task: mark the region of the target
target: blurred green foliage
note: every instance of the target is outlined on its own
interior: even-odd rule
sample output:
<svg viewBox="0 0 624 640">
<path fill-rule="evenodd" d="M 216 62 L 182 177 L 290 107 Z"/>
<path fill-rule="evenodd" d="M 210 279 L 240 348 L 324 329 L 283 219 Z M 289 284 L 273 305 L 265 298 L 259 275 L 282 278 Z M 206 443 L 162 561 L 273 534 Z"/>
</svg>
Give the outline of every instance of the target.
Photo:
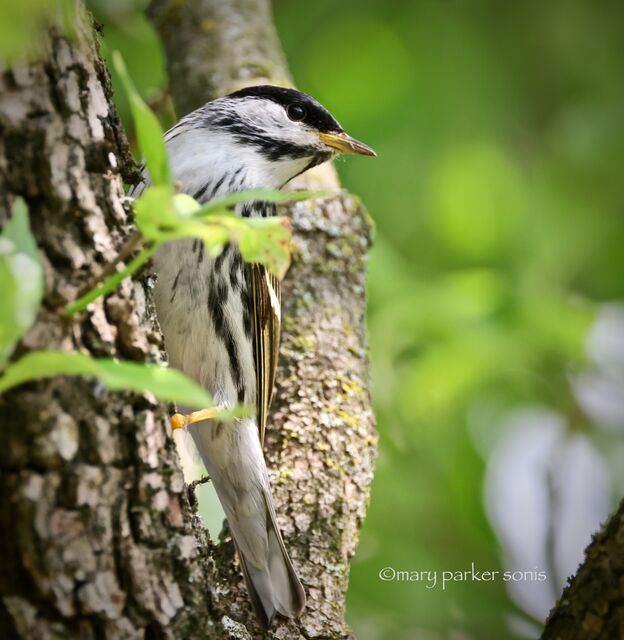
<svg viewBox="0 0 624 640">
<path fill-rule="evenodd" d="M 624 476 L 617 466 L 624 451 L 622 428 L 608 430 L 580 404 L 573 382 L 577 374 L 593 370 L 587 355 L 587 337 L 604 304 L 624 299 L 624 195 L 620 168 L 624 150 L 624 5 L 611 0 L 598 6 L 578 0 L 512 3 L 484 0 L 474 3 L 404 0 L 275 0 L 276 23 L 298 86 L 324 103 L 351 134 L 374 147 L 380 156 L 375 161 L 352 158 L 336 162 L 344 185 L 364 199 L 379 229 L 370 262 L 369 319 L 375 407 L 382 441 L 371 503 L 351 575 L 347 615 L 360 640 L 464 638 L 495 639 L 536 636 L 540 623 L 513 601 L 502 582 L 460 583 L 429 589 L 422 583 L 383 582 L 377 576 L 383 567 L 433 571 L 504 568 L 504 545 L 488 520 L 484 499 L 489 457 L 507 415 L 521 407 L 542 407 L 558 414 L 570 435 L 583 434 L 610 465 L 613 498 L 624 494 Z M 105 26 L 104 54 L 120 48 L 142 96 L 158 109 L 165 127 L 174 119 L 167 97 L 162 47 L 140 11 L 146 2 L 89 2 Z M 130 122 L 123 98 L 117 101 L 125 123 Z"/>
<path fill-rule="evenodd" d="M 64 32 L 71 37 L 74 33 L 75 4 L 68 0 L 22 0 L 18 2 L 12 2 L 8 0 L 1 0 L 0 5 L 0 63 L 9 64 L 37 58 L 44 55 L 45 39 L 41 38 L 41 33 L 49 26 L 53 24 L 61 25 Z"/>
<path fill-rule="evenodd" d="M 509 598 L 502 582 L 453 584 L 444 591 L 413 583 L 382 582 L 377 576 L 382 567 L 437 571 L 470 568 L 471 560 L 484 569 L 503 569 L 499 544 L 487 520 L 482 498 L 487 459 L 478 451 L 473 431 L 486 423 L 497 426 L 509 410 L 526 405 L 544 405 L 562 415 L 570 430 L 581 430 L 604 450 L 622 446 L 622 435 L 599 436 L 599 427 L 580 409 L 571 389 L 571 376 L 586 365 L 585 338 L 600 304 L 624 298 L 624 193 L 620 169 L 624 150 L 624 5 L 610 1 L 599 8 L 580 1 L 507 3 L 485 0 L 477 3 L 355 0 L 276 1 L 277 28 L 298 86 L 324 103 L 351 134 L 371 145 L 380 155 L 374 162 L 349 159 L 336 163 L 344 185 L 363 198 L 379 228 L 370 262 L 369 315 L 374 398 L 381 440 L 371 505 L 351 574 L 347 616 L 361 640 L 452 637 L 513 638 L 509 618 L 530 620 Z"/>
</svg>

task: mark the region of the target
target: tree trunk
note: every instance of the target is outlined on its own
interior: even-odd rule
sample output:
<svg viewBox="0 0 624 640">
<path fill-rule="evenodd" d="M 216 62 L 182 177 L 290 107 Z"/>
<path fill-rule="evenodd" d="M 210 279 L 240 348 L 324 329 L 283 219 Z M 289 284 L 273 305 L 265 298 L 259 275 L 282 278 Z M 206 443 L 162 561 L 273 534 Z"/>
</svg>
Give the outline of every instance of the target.
<svg viewBox="0 0 624 640">
<path fill-rule="evenodd" d="M 209 619 L 218 609 L 205 585 L 216 582 L 210 543 L 190 507 L 176 455 L 166 431 L 166 410 L 148 397 L 130 393 L 108 393 L 94 380 L 61 378 L 27 385 L 5 395 L 0 402 L 0 429 L 5 444 L 0 450 L 2 470 L 0 521 L 2 555 L 0 625 L 2 638 L 73 638 L 196 637 L 223 637 Z M 61 307 L 76 296 L 77 290 L 116 255 L 129 231 L 129 217 L 125 208 L 121 171 L 130 167 L 127 143 L 111 101 L 109 76 L 98 53 L 91 21 L 83 10 L 78 9 L 74 40 L 52 28 L 44 61 L 2 73 L 0 96 L 0 195 L 3 221 L 14 196 L 22 195 L 29 205 L 32 225 L 45 267 L 46 294 L 38 320 L 18 349 L 56 348 L 137 360 L 157 360 L 162 342 L 145 288 L 138 282 L 125 282 L 121 289 L 74 320 L 64 318 Z"/>
<path fill-rule="evenodd" d="M 195 514 L 193 496 L 187 491 L 168 429 L 165 409 L 147 395 L 108 392 L 95 380 L 62 378 L 25 385 L 0 398 L 0 429 L 2 433 L 0 500 L 0 637 L 5 638 L 347 638 L 350 634 L 343 618 L 348 569 L 369 494 L 376 440 L 369 403 L 365 323 L 365 261 L 372 231 L 367 216 L 355 198 L 343 195 L 312 203 L 300 203 L 291 210 L 295 231 L 295 258 L 284 288 L 284 329 L 277 392 L 267 436 L 267 456 L 280 525 L 308 595 L 308 606 L 300 621 L 279 625 L 267 635 L 256 628 L 230 541 L 215 547 Z M 19 347 L 17 356 L 32 349 L 57 348 L 142 361 L 158 359 L 162 345 L 151 304 L 148 279 L 125 282 L 119 290 L 74 319 L 66 319 L 59 310 L 116 255 L 131 229 L 121 178 L 132 170 L 126 140 L 112 104 L 109 77 L 99 54 L 90 18 L 79 8 L 73 39 L 52 27 L 44 61 L 2 72 L 0 91 L 0 218 L 4 223 L 15 195 L 27 201 L 46 272 L 46 294 L 37 321 Z M 195 20 L 192 10 L 202 19 L 177 42 L 178 55 L 171 55 L 174 94 L 182 112 L 242 81 L 253 82 L 260 66 L 268 78 L 280 77 L 283 67 L 266 2 L 212 2 L 159 4 L 168 22 Z M 311 177 L 313 188 L 337 186 L 331 169 Z M 175 70 L 195 46 L 206 47 L 205 54 Z M 211 76 L 205 92 L 184 90 Z"/>
<path fill-rule="evenodd" d="M 596 534 L 586 551 L 586 558 L 576 574 L 569 582 L 557 604 L 550 613 L 542 636 L 542 640 L 614 640 L 624 638 L 624 500 L 617 511 L 609 520 L 600 532 Z"/>
</svg>

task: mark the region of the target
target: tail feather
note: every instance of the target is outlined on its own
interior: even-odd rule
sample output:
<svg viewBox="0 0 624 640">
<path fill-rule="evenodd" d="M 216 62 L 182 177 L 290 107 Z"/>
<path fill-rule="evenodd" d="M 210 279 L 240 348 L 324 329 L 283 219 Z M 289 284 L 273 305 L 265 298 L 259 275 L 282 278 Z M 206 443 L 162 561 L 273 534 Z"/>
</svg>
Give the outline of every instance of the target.
<svg viewBox="0 0 624 640">
<path fill-rule="evenodd" d="M 260 624 L 266 629 L 270 627 L 275 617 L 277 610 L 272 602 L 270 577 L 267 571 L 254 571 L 254 577 L 251 576 L 248 564 L 243 554 L 234 539 L 241 568 L 245 581 L 253 610 Z"/>
<path fill-rule="evenodd" d="M 275 514 L 270 496 L 265 496 L 267 505 L 266 514 L 268 549 L 268 565 L 262 568 L 256 567 L 251 559 L 247 558 L 238 545 L 237 547 L 240 563 L 254 611 L 265 628 L 269 627 L 277 614 L 287 618 L 298 617 L 305 607 L 306 601 L 305 593 L 297 576 L 285 547 L 275 519 Z"/>
<path fill-rule="evenodd" d="M 274 585 L 277 585 L 276 594 L 281 605 L 278 609 L 281 615 L 288 617 L 298 617 L 305 607 L 306 601 L 305 593 L 287 552 L 276 521 L 276 516 L 271 496 L 265 496 L 267 500 L 269 552 L 269 566 Z"/>
<path fill-rule="evenodd" d="M 228 425 L 224 428 L 214 423 L 201 422 L 188 428 L 209 473 L 228 520 L 253 607 L 261 623 L 268 627 L 277 614 L 286 617 L 297 617 L 305 607 L 305 594 L 292 565 L 277 525 L 264 459 L 260 445 L 255 420 L 244 420 L 233 426 Z"/>
</svg>

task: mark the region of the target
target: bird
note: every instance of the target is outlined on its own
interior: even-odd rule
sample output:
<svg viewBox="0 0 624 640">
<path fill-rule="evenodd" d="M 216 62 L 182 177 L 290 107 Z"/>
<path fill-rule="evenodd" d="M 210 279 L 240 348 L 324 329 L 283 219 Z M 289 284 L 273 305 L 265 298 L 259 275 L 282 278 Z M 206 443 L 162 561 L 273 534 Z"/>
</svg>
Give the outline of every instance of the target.
<svg viewBox="0 0 624 640">
<path fill-rule="evenodd" d="M 208 256 L 200 239 L 179 239 L 163 244 L 154 257 L 156 315 L 162 331 L 169 366 L 180 370 L 208 391 L 217 407 L 231 408 L 240 403 L 254 407 L 253 415 L 229 423 L 215 419 L 201 420 L 187 426 L 226 515 L 253 610 L 262 626 L 268 629 L 277 616 L 294 619 L 302 613 L 307 598 L 289 557 L 278 526 L 263 451 L 263 442 L 276 375 L 281 321 L 279 280 L 261 264 L 245 264 L 236 245 L 228 243 L 217 257 Z M 280 189 L 294 177 L 340 154 L 377 155 L 371 148 L 348 135 L 330 112 L 311 96 L 292 88 L 262 85 L 245 88 L 211 101 L 187 115 L 165 133 L 164 140 L 174 179 L 180 191 L 204 204 L 237 192 L 255 189 Z M 262 200 L 236 205 L 235 213 L 244 217 L 276 216 L 275 206 Z M 149 181 L 147 173 L 131 195 L 137 196 Z"/>
</svg>

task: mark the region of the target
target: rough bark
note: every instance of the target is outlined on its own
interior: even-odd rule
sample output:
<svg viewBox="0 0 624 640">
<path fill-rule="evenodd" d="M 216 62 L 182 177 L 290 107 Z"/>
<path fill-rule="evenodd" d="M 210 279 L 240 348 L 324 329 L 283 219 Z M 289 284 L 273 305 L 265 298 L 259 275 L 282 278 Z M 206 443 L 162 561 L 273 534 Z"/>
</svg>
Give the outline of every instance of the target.
<svg viewBox="0 0 624 640">
<path fill-rule="evenodd" d="M 217 583 L 208 538 L 190 507 L 177 457 L 166 431 L 166 411 L 149 397 L 128 393 L 108 393 L 94 380 L 64 378 L 20 387 L 0 399 L 1 466 L 0 501 L 0 638 L 53 638 L 224 637 L 210 591 L 204 586 Z M 137 360 L 158 359 L 161 345 L 144 285 L 127 281 L 121 289 L 74 320 L 66 319 L 58 309 L 75 296 L 78 289 L 115 256 L 129 230 L 120 168 L 129 166 L 126 140 L 112 105 L 108 74 L 99 56 L 90 19 L 79 9 L 73 41 L 52 28 L 45 61 L 2 71 L 0 83 L 0 219 L 6 220 L 11 200 L 21 194 L 29 205 L 32 224 L 45 267 L 46 289 L 44 303 L 35 325 L 19 347 L 19 353 L 38 348 L 56 348 Z"/>
<path fill-rule="evenodd" d="M 327 191 L 337 194 L 326 199 L 296 204 L 283 211 L 293 220 L 294 259 L 283 286 L 283 333 L 275 399 L 267 433 L 266 454 L 282 532 L 307 592 L 308 605 L 301 621 L 275 629 L 277 638 L 345 638 L 351 635 L 344 618 L 349 566 L 368 501 L 377 439 L 370 406 L 365 314 L 366 310 L 366 260 L 373 226 L 357 198 L 338 191 L 338 181 L 331 165 L 302 175 L 294 187 Z M 273 24 L 268 0 L 198 0 L 192 3 L 155 0 L 149 10 L 166 48 L 172 95 L 180 116 L 210 100 L 246 85 L 289 83 L 289 75 Z M 237 619 L 248 619 L 247 597 L 236 574 L 232 574 L 221 594 L 232 602 L 230 610 Z M 225 575 L 231 570 L 230 551 L 224 561 L 216 560 Z"/>
<path fill-rule="evenodd" d="M 569 582 L 557 604 L 549 614 L 541 639 L 546 640 L 611 640 L 624 637 L 624 500 L 619 508 L 593 540 L 586 550 L 585 560 L 574 577 Z"/>
<path fill-rule="evenodd" d="M 214 98 L 247 85 L 267 83 L 278 84 L 291 84 L 291 80 L 273 23 L 270 2 L 266 0 L 196 0 L 192 2 L 178 2 L 174 0 L 152 0 L 149 12 L 162 37 L 166 49 L 170 86 L 179 115 L 183 115 Z"/>
<path fill-rule="evenodd" d="M 349 560 L 354 551 L 369 492 L 376 438 L 369 404 L 365 328 L 365 262 L 372 226 L 356 198 L 342 195 L 315 203 L 301 203 L 291 210 L 295 229 L 295 259 L 284 289 L 285 306 L 282 356 L 272 422 L 267 435 L 267 455 L 281 525 L 308 594 L 309 606 L 300 623 L 283 624 L 265 635 L 254 624 L 230 541 L 214 547 L 194 511 L 167 428 L 166 411 L 147 395 L 108 392 L 94 380 L 61 378 L 24 386 L 0 398 L 1 465 L 0 500 L 0 636 L 4 638 L 225 638 L 268 637 L 345 638 L 344 605 Z M 57 348 L 142 361 L 158 359 L 162 345 L 150 301 L 148 280 L 124 283 L 121 289 L 70 321 L 58 310 L 117 253 L 129 231 L 129 217 L 123 197 L 122 174 L 130 168 L 127 143 L 112 104 L 108 74 L 99 56 L 90 19 L 79 9 L 73 40 L 51 28 L 46 60 L 0 73 L 0 221 L 5 221 L 13 198 L 19 194 L 27 201 L 46 272 L 46 297 L 37 321 L 19 347 L 17 355 L 36 348 Z M 191 3 L 201 19 L 186 37 L 206 41 L 206 54 L 188 65 L 189 79 L 180 78 L 175 96 L 184 111 L 237 82 L 253 82 L 260 67 L 268 78 L 277 78 L 283 69 L 266 2 L 172 3 L 166 22 L 189 18 Z M 331 170 L 311 179 L 314 187 L 336 186 Z M 209 77 L 213 78 L 204 95 L 184 90 Z M 214 69 L 227 59 L 231 70 L 221 77 Z M 180 43 L 180 61 L 189 51 Z"/>
</svg>

